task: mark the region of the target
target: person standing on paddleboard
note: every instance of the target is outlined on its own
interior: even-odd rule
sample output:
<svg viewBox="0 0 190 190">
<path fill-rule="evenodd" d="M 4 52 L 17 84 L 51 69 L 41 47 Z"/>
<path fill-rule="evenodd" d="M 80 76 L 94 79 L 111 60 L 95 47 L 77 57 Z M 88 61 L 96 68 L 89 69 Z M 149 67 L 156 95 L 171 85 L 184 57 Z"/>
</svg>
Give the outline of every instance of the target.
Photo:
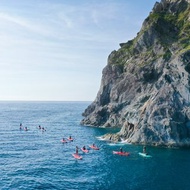
<svg viewBox="0 0 190 190">
<path fill-rule="evenodd" d="M 20 131 L 22 128 L 22 123 L 20 123 Z"/>
<path fill-rule="evenodd" d="M 76 154 L 78 154 L 78 146 L 76 146 Z"/>
<path fill-rule="evenodd" d="M 147 155 L 146 146 L 144 146 L 143 149 L 143 153 Z"/>
</svg>

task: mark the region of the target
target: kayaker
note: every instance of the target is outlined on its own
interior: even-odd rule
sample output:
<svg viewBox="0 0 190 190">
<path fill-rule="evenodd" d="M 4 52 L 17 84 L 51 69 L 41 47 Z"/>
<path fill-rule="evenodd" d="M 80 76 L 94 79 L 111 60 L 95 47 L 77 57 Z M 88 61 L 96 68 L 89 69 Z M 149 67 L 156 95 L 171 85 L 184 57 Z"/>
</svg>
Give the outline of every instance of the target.
<svg viewBox="0 0 190 190">
<path fill-rule="evenodd" d="M 76 146 L 76 154 L 78 154 L 78 146 Z"/>
<path fill-rule="evenodd" d="M 68 142 L 64 139 L 66 138 L 62 138 L 61 142 L 63 143 L 67 143 Z"/>
</svg>

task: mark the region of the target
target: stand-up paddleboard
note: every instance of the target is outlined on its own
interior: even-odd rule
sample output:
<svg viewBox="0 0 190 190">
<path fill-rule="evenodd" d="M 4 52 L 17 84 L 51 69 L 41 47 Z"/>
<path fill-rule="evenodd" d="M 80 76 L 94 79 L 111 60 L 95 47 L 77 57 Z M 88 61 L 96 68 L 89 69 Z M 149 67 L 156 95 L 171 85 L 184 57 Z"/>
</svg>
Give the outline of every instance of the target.
<svg viewBox="0 0 190 190">
<path fill-rule="evenodd" d="M 75 139 L 71 138 L 68 138 L 68 141 L 73 141 Z"/>
<path fill-rule="evenodd" d="M 145 153 L 139 152 L 138 154 L 141 156 L 149 158 L 153 156 L 150 155 Z"/>
<path fill-rule="evenodd" d="M 75 153 L 71 155 L 76 159 L 77 159 L 81 160 L 82 158 L 83 157 L 78 154 Z"/>
<path fill-rule="evenodd" d="M 88 153 L 89 151 L 89 150 L 81 148 L 81 151 L 85 152 L 83 153 Z"/>
<path fill-rule="evenodd" d="M 95 150 L 99 150 L 99 148 L 97 146 L 89 145 L 89 147 Z"/>
<path fill-rule="evenodd" d="M 116 154 L 124 156 L 129 156 L 131 154 L 128 152 L 123 152 L 117 151 L 113 151 L 113 154 Z"/>
</svg>

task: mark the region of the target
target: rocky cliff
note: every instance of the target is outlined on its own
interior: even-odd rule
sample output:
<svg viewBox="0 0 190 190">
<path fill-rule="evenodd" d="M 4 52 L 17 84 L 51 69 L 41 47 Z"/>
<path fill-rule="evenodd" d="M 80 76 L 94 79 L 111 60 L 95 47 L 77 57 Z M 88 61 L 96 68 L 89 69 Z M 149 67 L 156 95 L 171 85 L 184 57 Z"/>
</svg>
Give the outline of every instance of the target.
<svg viewBox="0 0 190 190">
<path fill-rule="evenodd" d="M 145 20 L 140 31 L 134 39 L 120 45 L 120 49 L 111 53 L 108 58 L 108 62 L 106 66 L 103 70 L 101 84 L 99 91 L 95 100 L 83 113 L 84 118 L 80 124 L 100 127 L 121 127 L 120 133 L 112 134 L 107 134 L 103 137 L 107 140 L 117 141 L 124 140 L 128 143 L 143 144 L 161 146 L 190 146 L 190 50 L 190 0 L 161 0 L 161 2 L 155 4 L 152 11 Z"/>
</svg>

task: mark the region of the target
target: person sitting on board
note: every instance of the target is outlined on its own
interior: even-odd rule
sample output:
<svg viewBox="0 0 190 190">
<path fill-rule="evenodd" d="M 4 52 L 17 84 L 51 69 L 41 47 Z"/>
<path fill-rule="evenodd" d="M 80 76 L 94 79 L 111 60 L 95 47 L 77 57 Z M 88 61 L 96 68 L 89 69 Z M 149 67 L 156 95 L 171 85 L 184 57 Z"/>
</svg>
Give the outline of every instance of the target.
<svg viewBox="0 0 190 190">
<path fill-rule="evenodd" d="M 73 140 L 71 136 L 69 136 L 69 140 Z"/>
<path fill-rule="evenodd" d="M 83 146 L 83 150 L 86 150 L 86 148 L 87 147 Z"/>
<path fill-rule="evenodd" d="M 121 154 L 123 151 L 121 147 L 120 150 Z"/>
<path fill-rule="evenodd" d="M 41 129 L 41 126 L 39 124 L 38 128 Z"/>
<path fill-rule="evenodd" d="M 45 131 L 47 130 L 43 127 L 41 128 L 43 133 Z"/>
<path fill-rule="evenodd" d="M 78 146 L 76 146 L 76 154 L 78 154 Z"/>
<path fill-rule="evenodd" d="M 147 155 L 148 154 L 146 150 L 146 146 L 143 146 L 143 153 Z"/>
</svg>

